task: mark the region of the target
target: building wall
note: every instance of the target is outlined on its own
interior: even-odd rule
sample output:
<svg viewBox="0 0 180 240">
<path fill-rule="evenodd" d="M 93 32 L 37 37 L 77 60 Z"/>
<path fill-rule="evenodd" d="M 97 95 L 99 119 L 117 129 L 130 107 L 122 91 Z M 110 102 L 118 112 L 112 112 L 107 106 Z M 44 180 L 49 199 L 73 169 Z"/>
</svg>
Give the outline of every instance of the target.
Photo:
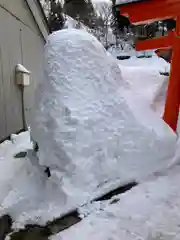
<svg viewBox="0 0 180 240">
<path fill-rule="evenodd" d="M 42 80 L 43 49 L 45 41 L 25 1 L 21 0 L 11 1 L 13 0 L 1 0 L 0 3 L 0 141 L 12 134 L 20 131 L 24 129 L 23 120 L 23 101 L 22 90 L 16 85 L 15 78 L 15 66 L 20 63 L 26 67 L 31 73 L 31 85 L 25 88 L 24 93 L 25 112 L 28 123 L 30 123 L 31 113 L 33 105 L 34 94 L 38 81 Z"/>
</svg>

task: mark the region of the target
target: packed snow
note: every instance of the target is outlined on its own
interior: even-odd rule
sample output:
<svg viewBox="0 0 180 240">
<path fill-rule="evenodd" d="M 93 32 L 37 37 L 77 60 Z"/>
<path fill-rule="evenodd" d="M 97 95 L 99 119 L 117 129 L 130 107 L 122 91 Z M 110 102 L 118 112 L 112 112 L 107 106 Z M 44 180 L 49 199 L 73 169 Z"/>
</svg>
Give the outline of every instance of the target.
<svg viewBox="0 0 180 240">
<path fill-rule="evenodd" d="M 63 202 L 61 191 L 59 190 L 57 185 L 53 182 L 53 178 L 47 180 L 47 178 L 42 170 L 36 166 L 32 160 L 32 150 L 33 146 L 31 141 L 29 132 L 25 132 L 18 135 L 13 135 L 10 141 L 6 141 L 0 145 L 0 190 L 0 215 L 6 214 L 10 214 L 10 215 L 14 221 L 14 228 L 19 228 L 23 227 L 26 223 L 33 223 L 44 224 L 48 221 L 58 216 L 62 213 L 62 208 Z M 27 150 L 29 151 L 28 155 L 24 158 L 20 157 L 14 157 L 18 154 L 22 152 L 26 152 Z"/>
<path fill-rule="evenodd" d="M 72 196 L 72 198 L 66 199 L 63 194 L 61 187 L 58 184 L 55 176 L 53 175 L 48 179 L 43 169 L 36 163 L 36 159 L 33 150 L 33 145 L 30 139 L 30 132 L 26 132 L 18 135 L 12 135 L 11 139 L 10 141 L 6 141 L 0 145 L 0 190 L 1 188 L 0 196 L 0 215 L 9 214 L 12 218 L 14 222 L 12 228 L 17 229 L 23 228 L 27 224 L 38 224 L 43 225 L 52 220 L 59 217 L 67 212 L 71 208 L 76 207 L 76 196 Z M 25 157 L 14 157 L 17 155 L 28 150 L 28 155 Z"/>
<path fill-rule="evenodd" d="M 65 201 L 73 196 L 76 200 L 76 204 L 81 204 L 104 192 L 115 184 L 119 185 L 134 180 L 140 181 L 145 177 L 153 172 L 166 167 L 169 160 L 173 155 L 176 141 L 176 136 L 168 126 L 149 108 L 142 102 L 140 98 L 133 93 L 127 82 L 123 79 L 121 71 L 115 59 L 107 54 L 107 53 L 100 43 L 91 35 L 83 31 L 72 29 L 53 33 L 48 39 L 45 51 L 45 61 L 46 77 L 36 93 L 34 122 L 32 125 L 32 137 L 39 145 L 40 149 L 38 155 L 40 164 L 49 167 L 57 179 L 57 183 L 60 187 Z"/>
</svg>

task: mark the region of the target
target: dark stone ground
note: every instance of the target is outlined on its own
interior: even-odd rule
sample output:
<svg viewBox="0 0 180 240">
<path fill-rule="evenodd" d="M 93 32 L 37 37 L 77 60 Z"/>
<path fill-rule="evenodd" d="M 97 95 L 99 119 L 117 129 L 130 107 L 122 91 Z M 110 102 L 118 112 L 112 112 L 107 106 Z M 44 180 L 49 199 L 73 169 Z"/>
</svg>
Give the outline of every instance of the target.
<svg viewBox="0 0 180 240">
<path fill-rule="evenodd" d="M 64 216 L 53 220 L 54 221 L 47 222 L 46 226 L 34 225 L 26 225 L 25 228 L 20 230 L 16 232 L 13 232 L 12 227 L 13 220 L 12 219 L 9 215 L 5 215 L 0 218 L 0 240 L 4 240 L 9 233 L 10 235 L 10 239 L 13 240 L 48 240 L 50 236 L 58 233 L 76 224 L 82 220 L 79 216 L 78 212 L 76 210 Z"/>
</svg>

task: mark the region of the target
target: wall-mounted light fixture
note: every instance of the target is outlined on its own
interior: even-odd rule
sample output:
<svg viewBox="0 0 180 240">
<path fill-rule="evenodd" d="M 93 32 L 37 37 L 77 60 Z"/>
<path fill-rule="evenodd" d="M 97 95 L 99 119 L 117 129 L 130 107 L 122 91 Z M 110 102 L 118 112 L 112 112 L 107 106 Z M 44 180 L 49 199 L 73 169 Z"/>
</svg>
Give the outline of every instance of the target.
<svg viewBox="0 0 180 240">
<path fill-rule="evenodd" d="M 24 86 L 29 86 L 30 84 L 30 76 L 31 72 L 26 69 L 25 67 L 20 64 L 17 64 L 16 67 L 15 71 L 16 73 L 16 81 L 17 85 Z"/>
</svg>

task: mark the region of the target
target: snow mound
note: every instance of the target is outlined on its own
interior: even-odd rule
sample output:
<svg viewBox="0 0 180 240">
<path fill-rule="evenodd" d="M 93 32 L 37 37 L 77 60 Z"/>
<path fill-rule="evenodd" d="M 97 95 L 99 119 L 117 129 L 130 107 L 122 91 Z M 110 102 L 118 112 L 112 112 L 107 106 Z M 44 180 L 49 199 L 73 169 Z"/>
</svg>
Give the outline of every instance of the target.
<svg viewBox="0 0 180 240">
<path fill-rule="evenodd" d="M 169 77 L 160 75 L 159 70 L 145 67 L 140 67 L 134 66 L 136 67 L 130 67 L 119 65 L 122 73 L 123 79 L 127 82 L 134 93 L 135 94 L 139 96 L 143 102 L 147 104 L 147 106 L 151 108 L 161 117 L 163 116 L 164 109 L 166 97 L 166 94 L 168 86 L 168 78 Z"/>
<path fill-rule="evenodd" d="M 74 207 L 74 201 L 67 203 L 67 200 L 64 204 L 63 194 L 61 190 L 55 182 L 53 182 L 53 177 L 47 180 L 47 178 L 41 168 L 37 168 L 37 165 L 33 164 L 31 153 L 32 153 L 33 145 L 31 141 L 29 132 L 25 132 L 18 135 L 12 135 L 11 140 L 7 140 L 0 145 L 0 216 L 6 214 L 10 214 L 14 222 L 12 227 L 16 229 L 23 228 L 27 224 L 44 224 L 48 221 L 60 216 L 71 207 Z M 26 157 L 21 156 L 18 154 L 29 151 Z"/>
<path fill-rule="evenodd" d="M 101 44 L 91 35 L 83 31 L 73 29 L 69 29 L 53 33 L 48 39 L 45 51 L 45 72 L 46 77 L 39 87 L 36 93 L 34 122 L 32 124 L 32 138 L 39 143 L 39 160 L 41 165 L 49 166 L 56 178 L 59 185 L 67 196 L 77 197 L 76 202 L 81 203 L 107 190 L 113 183 L 123 184 L 134 179 L 139 180 L 153 172 L 166 167 L 174 152 L 176 137 L 169 127 L 154 113 L 144 105 L 132 91 L 127 82 L 123 80 L 120 69 L 116 61 L 113 57 L 109 56 Z"/>
</svg>

